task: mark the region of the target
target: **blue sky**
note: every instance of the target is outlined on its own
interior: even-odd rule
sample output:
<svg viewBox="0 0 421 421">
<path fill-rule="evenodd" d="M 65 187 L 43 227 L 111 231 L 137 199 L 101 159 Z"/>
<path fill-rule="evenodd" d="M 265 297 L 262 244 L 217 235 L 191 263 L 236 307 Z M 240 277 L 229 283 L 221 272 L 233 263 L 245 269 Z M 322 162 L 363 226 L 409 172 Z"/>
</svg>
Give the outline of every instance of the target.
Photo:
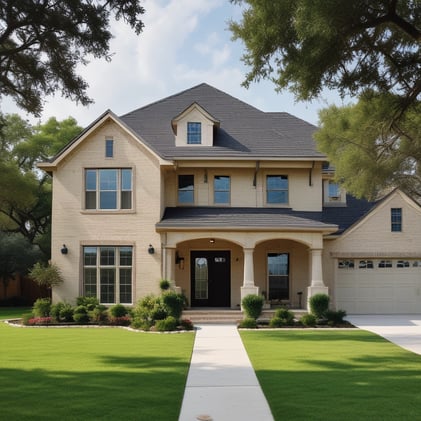
<svg viewBox="0 0 421 421">
<path fill-rule="evenodd" d="M 80 125 L 86 126 L 108 109 L 120 115 L 196 85 L 205 82 L 238 98 L 264 111 L 285 111 L 316 125 L 318 120 L 318 110 L 333 103 L 341 104 L 338 96 L 332 93 L 327 93 L 320 100 L 309 103 L 295 103 L 293 96 L 289 92 L 276 93 L 274 84 L 266 81 L 255 83 L 248 89 L 240 86 L 247 70 L 242 62 L 243 46 L 240 41 L 232 42 L 227 22 L 231 19 L 239 20 L 241 16 L 241 7 L 232 3 L 228 0 L 145 0 L 143 3 L 146 10 L 144 17 L 145 29 L 139 37 L 129 27 L 122 22 L 113 23 L 114 38 L 111 45 L 111 50 L 114 54 L 111 62 L 93 59 L 87 66 L 80 67 L 79 71 L 89 84 L 88 94 L 96 102 L 88 107 L 84 107 L 68 100 L 61 98 L 59 94 L 47 99 L 41 121 L 46 121 L 49 117 L 54 116 L 61 120 L 69 116 L 74 116 Z M 24 117 L 32 118 L 16 108 L 10 100 L 6 99 L 1 105 L 1 110 L 6 113 L 17 112 Z"/>
</svg>

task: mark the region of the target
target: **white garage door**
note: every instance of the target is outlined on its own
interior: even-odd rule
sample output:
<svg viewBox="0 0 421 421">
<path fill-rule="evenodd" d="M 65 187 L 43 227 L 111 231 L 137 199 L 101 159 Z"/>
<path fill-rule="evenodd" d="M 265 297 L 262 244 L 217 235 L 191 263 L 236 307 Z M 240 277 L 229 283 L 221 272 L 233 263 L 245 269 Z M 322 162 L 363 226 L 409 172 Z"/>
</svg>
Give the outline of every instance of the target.
<svg viewBox="0 0 421 421">
<path fill-rule="evenodd" d="M 349 314 L 392 314 L 421 313 L 421 261 L 412 259 L 340 259 L 337 263 L 335 292 L 337 309 L 344 309 Z"/>
</svg>

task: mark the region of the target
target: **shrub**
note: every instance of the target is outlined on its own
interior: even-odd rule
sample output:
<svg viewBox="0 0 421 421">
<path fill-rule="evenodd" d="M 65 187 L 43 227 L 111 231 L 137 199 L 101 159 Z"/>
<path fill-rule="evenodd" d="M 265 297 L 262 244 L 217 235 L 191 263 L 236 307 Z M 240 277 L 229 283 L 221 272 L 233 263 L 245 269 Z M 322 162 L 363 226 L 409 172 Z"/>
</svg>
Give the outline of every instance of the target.
<svg viewBox="0 0 421 421">
<path fill-rule="evenodd" d="M 168 280 L 162 279 L 164 280 L 161 280 L 159 285 L 161 290 L 162 291 L 166 291 L 170 289 L 170 282 Z"/>
<path fill-rule="evenodd" d="M 178 294 L 172 291 L 169 291 L 162 294 L 162 301 L 169 316 L 171 316 L 178 320 L 180 319 L 184 306 L 184 298 L 182 294 Z"/>
<path fill-rule="evenodd" d="M 339 310 L 341 309 L 337 310 L 338 311 L 330 310 L 326 311 L 325 316 L 328 321 L 329 326 L 330 325 L 339 325 L 344 323 L 344 319 L 346 316 L 346 311 L 344 310 Z"/>
<path fill-rule="evenodd" d="M 127 309 L 124 305 L 120 304 L 116 304 L 109 308 L 109 314 L 113 317 L 117 318 L 126 316 L 128 314 L 128 310 Z"/>
<path fill-rule="evenodd" d="M 76 299 L 77 306 L 83 306 L 87 307 L 88 311 L 91 311 L 100 304 L 98 299 L 96 297 L 90 296 L 81 296 Z"/>
<path fill-rule="evenodd" d="M 156 320 L 161 320 L 165 319 L 168 315 L 166 310 L 162 302 L 160 297 L 155 296 L 151 294 L 145 297 L 138 301 L 132 312 L 133 314 L 133 319 L 132 326 L 136 328 L 140 328 L 145 330 L 149 330 L 151 326 L 153 326 Z"/>
<path fill-rule="evenodd" d="M 156 330 L 161 332 L 166 331 L 172 331 L 176 330 L 178 324 L 177 319 L 172 316 L 169 316 L 162 320 L 157 320 L 155 326 Z"/>
<path fill-rule="evenodd" d="M 46 317 L 50 316 L 51 304 L 51 300 L 48 298 L 40 298 L 35 301 L 35 302 L 33 306 L 33 313 L 35 317 Z"/>
<path fill-rule="evenodd" d="M 93 310 L 89 312 L 89 316 L 92 322 L 97 323 L 102 323 L 106 321 L 108 317 L 107 308 L 106 306 L 102 305 L 97 305 Z"/>
<path fill-rule="evenodd" d="M 318 319 L 320 319 L 324 318 L 329 306 L 329 296 L 325 294 L 320 293 L 312 296 L 309 301 L 311 313 Z"/>
<path fill-rule="evenodd" d="M 280 308 L 275 311 L 275 313 L 274 318 L 278 318 L 284 320 L 285 323 L 283 324 L 288 325 L 293 325 L 294 323 L 294 316 L 293 312 L 285 308 Z"/>
<path fill-rule="evenodd" d="M 60 312 L 64 305 L 64 303 L 62 302 L 58 302 L 58 303 L 51 305 L 50 314 L 56 321 L 60 321 Z"/>
<path fill-rule="evenodd" d="M 269 326 L 275 328 L 277 328 L 282 327 L 287 325 L 286 319 L 274 316 L 269 322 Z"/>
<path fill-rule="evenodd" d="M 240 322 L 238 326 L 240 328 L 250 328 L 250 329 L 258 327 L 257 326 L 257 322 L 255 318 L 246 317 L 246 318 L 241 321 Z"/>
<path fill-rule="evenodd" d="M 246 316 L 246 318 L 250 318 L 257 319 L 261 314 L 264 302 L 264 299 L 261 295 L 257 295 L 252 294 L 245 296 L 242 301 L 242 306 L 245 312 Z"/>
<path fill-rule="evenodd" d="M 111 317 L 109 319 L 109 323 L 110 325 L 121 326 L 129 326 L 131 323 L 131 319 L 130 317 L 126 315 L 127 316 Z"/>
<path fill-rule="evenodd" d="M 311 326 L 311 327 L 316 325 L 317 320 L 314 314 L 305 314 L 300 318 L 300 322 L 305 326 Z"/>
<path fill-rule="evenodd" d="M 180 321 L 180 325 L 182 329 L 187 330 L 189 331 L 194 329 L 194 326 L 191 320 L 187 319 L 183 319 Z"/>
<path fill-rule="evenodd" d="M 52 323 L 53 319 L 51 316 L 46 316 L 48 317 L 37 317 L 31 318 L 28 320 L 27 321 L 27 325 L 31 326 L 38 325 L 47 325 Z"/>
<path fill-rule="evenodd" d="M 73 312 L 74 310 L 72 305 L 68 303 L 60 302 L 57 303 L 51 306 L 51 308 L 50 315 L 58 322 L 62 321 L 67 322 L 72 322 L 73 320 Z"/>
<path fill-rule="evenodd" d="M 63 281 L 63 277 L 59 268 L 59 267 L 54 264 L 50 264 L 44 267 L 41 263 L 37 263 L 29 270 L 29 277 L 33 279 L 38 285 L 43 286 L 48 288 L 52 288 L 54 286 L 61 284 Z"/>
<path fill-rule="evenodd" d="M 78 305 L 74 310 L 73 318 L 76 323 L 81 324 L 85 324 L 89 322 L 89 318 L 88 311 L 87 307 L 82 305 Z"/>
<path fill-rule="evenodd" d="M 24 313 L 22 316 L 22 324 L 25 325 L 29 325 L 29 320 L 33 318 L 34 317 L 33 313 Z"/>
</svg>

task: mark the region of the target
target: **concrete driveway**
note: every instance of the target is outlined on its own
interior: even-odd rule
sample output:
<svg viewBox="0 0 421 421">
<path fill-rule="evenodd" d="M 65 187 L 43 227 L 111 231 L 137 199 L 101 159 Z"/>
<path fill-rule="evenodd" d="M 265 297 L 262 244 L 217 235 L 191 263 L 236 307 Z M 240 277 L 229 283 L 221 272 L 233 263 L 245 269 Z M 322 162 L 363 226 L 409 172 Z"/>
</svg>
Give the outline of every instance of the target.
<svg viewBox="0 0 421 421">
<path fill-rule="evenodd" d="M 349 315 L 345 318 L 356 326 L 360 328 L 377 334 L 396 344 L 405 349 L 421 355 L 421 315 L 410 315 Z"/>
</svg>

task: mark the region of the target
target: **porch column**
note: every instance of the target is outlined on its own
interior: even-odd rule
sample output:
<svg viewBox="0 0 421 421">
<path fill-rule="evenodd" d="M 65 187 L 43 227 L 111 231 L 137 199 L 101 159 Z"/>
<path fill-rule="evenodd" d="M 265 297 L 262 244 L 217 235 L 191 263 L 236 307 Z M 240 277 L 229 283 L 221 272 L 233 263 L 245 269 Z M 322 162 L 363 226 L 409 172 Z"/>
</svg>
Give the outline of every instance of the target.
<svg viewBox="0 0 421 421">
<path fill-rule="evenodd" d="M 256 287 L 254 283 L 254 263 L 253 258 L 254 248 L 244 248 L 244 266 L 243 285 L 241 288 L 241 301 L 246 296 L 250 294 L 254 294 L 259 295 L 259 287 Z"/>
<path fill-rule="evenodd" d="M 322 260 L 322 249 L 311 249 L 310 251 L 311 257 L 310 255 L 311 261 L 311 284 L 308 288 L 307 299 L 308 299 L 307 306 L 308 311 L 309 309 L 309 301 L 310 297 L 316 294 L 321 293 L 328 295 L 328 289 L 325 285 L 323 281 Z"/>
<path fill-rule="evenodd" d="M 167 246 L 164 249 L 165 254 L 165 258 L 164 279 L 168 280 L 171 284 L 171 288 L 175 290 L 177 293 L 181 293 L 181 288 L 176 286 L 175 275 L 175 247 Z"/>
</svg>

